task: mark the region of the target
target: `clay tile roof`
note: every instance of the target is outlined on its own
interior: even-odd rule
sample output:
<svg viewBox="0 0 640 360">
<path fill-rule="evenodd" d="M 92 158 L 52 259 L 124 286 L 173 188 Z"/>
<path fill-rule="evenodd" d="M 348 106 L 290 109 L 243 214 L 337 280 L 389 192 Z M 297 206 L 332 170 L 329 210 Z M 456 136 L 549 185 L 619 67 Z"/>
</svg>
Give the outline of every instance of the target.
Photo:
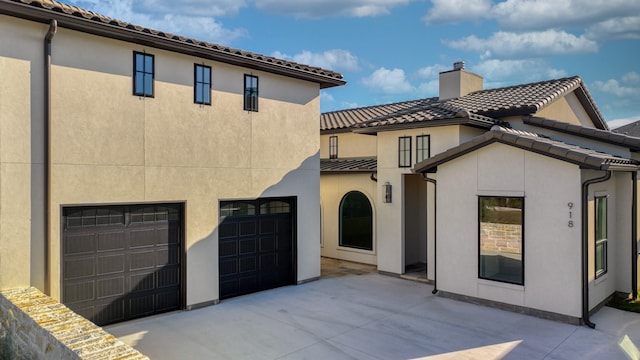
<svg viewBox="0 0 640 360">
<path fill-rule="evenodd" d="M 495 142 L 506 144 L 578 165 L 585 168 L 603 170 L 637 171 L 640 167 L 640 161 L 624 158 L 590 149 L 569 144 L 533 133 L 510 129 L 495 125 L 488 132 L 458 146 L 449 149 L 415 165 L 413 171 L 417 173 L 432 172 L 436 170 L 438 165 L 442 164 Z"/>
<path fill-rule="evenodd" d="M 614 132 L 625 135 L 633 137 L 640 137 L 640 120 L 634 122 L 617 128 L 612 130 Z"/>
<path fill-rule="evenodd" d="M 536 126 L 587 138 L 589 138 L 616 145 L 619 145 L 628 147 L 633 151 L 640 151 L 640 138 L 621 132 L 617 132 L 621 129 L 610 131 L 591 128 L 581 126 L 539 117 L 529 117 L 524 119 L 524 123 Z M 640 135 L 640 129 L 638 129 L 638 135 Z"/>
<path fill-rule="evenodd" d="M 320 169 L 322 173 L 342 173 L 365 172 L 369 173 L 377 171 L 377 158 L 373 157 L 374 158 L 352 158 L 330 159 L 321 159 L 320 164 Z"/>
<path fill-rule="evenodd" d="M 35 21 L 46 23 L 53 19 L 57 20 L 60 26 L 101 36 L 133 42 L 139 42 L 159 48 L 210 58 L 214 60 L 248 67 L 274 73 L 282 74 L 319 83 L 322 88 L 344 85 L 346 83 L 340 73 L 317 67 L 269 57 L 262 55 L 197 40 L 152 29 L 118 20 L 83 9 L 51 0 L 0 0 L 0 14 L 7 14 Z"/>
<path fill-rule="evenodd" d="M 406 109 L 411 108 L 422 102 L 434 101 L 435 98 L 430 98 L 380 105 L 356 108 L 330 112 L 322 113 L 320 120 L 320 130 L 335 130 L 346 129 L 350 127 L 373 119 L 391 114 Z"/>
</svg>

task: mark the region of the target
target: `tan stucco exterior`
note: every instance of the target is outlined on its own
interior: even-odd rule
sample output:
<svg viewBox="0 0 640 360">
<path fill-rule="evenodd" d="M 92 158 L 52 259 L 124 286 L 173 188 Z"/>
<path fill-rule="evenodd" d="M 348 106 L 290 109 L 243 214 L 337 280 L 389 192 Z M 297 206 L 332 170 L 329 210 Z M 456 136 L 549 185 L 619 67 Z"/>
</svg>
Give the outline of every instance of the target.
<svg viewBox="0 0 640 360">
<path fill-rule="evenodd" d="M 186 264 L 186 306 L 218 300 L 217 232 L 219 200 L 270 197 L 297 197 L 297 221 L 297 281 L 304 281 L 320 276 L 319 197 L 319 84 L 126 42 L 59 28 L 52 42 L 51 93 L 51 152 L 49 269 L 43 269 L 45 237 L 35 233 L 30 219 L 44 204 L 39 184 L 44 161 L 29 150 L 36 148 L 39 155 L 43 145 L 34 141 L 33 132 L 40 132 L 43 120 L 42 73 L 37 71 L 43 67 L 43 39 L 48 26 L 0 15 L 0 66 L 4 83 L 0 91 L 0 227 L 0 288 L 34 285 L 42 288 L 47 273 L 52 297 L 60 299 L 61 291 L 61 209 L 65 206 L 175 202 L 184 203 L 184 217 Z M 154 98 L 132 96 L 133 51 L 146 52 L 155 56 Z M 194 64 L 209 65 L 212 70 L 212 106 L 198 105 L 193 103 L 193 82 Z M 259 112 L 243 111 L 243 74 L 259 76 Z M 20 47 L 7 45 L 18 42 Z"/>
</svg>

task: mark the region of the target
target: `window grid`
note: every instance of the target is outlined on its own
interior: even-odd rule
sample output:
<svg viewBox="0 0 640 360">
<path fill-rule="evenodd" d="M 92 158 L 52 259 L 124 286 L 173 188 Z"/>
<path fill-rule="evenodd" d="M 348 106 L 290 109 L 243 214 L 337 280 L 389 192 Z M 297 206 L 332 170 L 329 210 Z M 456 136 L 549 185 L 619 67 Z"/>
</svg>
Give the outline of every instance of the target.
<svg viewBox="0 0 640 360">
<path fill-rule="evenodd" d="M 258 112 L 258 76 L 249 75 L 245 74 L 244 79 L 244 110 Z"/>
<path fill-rule="evenodd" d="M 411 141 L 412 138 L 409 136 L 399 137 L 399 148 L 398 152 L 399 156 L 399 167 L 403 168 L 404 167 L 411 167 L 411 154 L 412 150 Z"/>
<path fill-rule="evenodd" d="M 430 157 L 430 135 L 420 135 L 416 137 L 416 162 L 420 162 Z"/>
<path fill-rule="evenodd" d="M 595 277 L 597 278 L 605 274 L 608 270 L 607 257 L 608 237 L 607 232 L 607 196 L 600 196 L 595 198 Z"/>
<path fill-rule="evenodd" d="M 336 136 L 330 136 L 329 141 L 329 158 L 332 159 L 337 159 L 338 157 L 338 137 Z"/>
<path fill-rule="evenodd" d="M 209 66 L 198 64 L 194 64 L 194 103 L 204 105 L 211 105 L 211 67 Z"/>
<path fill-rule="evenodd" d="M 133 89 L 134 95 L 146 97 L 154 97 L 154 79 L 155 75 L 154 68 L 154 56 L 150 54 L 138 52 L 134 52 L 134 66 Z"/>
</svg>

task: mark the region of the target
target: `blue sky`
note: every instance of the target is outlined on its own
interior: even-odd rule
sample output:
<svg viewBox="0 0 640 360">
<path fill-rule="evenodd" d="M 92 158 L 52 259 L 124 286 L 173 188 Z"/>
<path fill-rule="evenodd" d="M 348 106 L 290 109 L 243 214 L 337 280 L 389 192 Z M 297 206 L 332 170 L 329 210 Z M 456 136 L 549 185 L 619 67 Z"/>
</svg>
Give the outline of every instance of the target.
<svg viewBox="0 0 640 360">
<path fill-rule="evenodd" d="M 582 77 L 599 108 L 612 127 L 640 119 L 640 0 L 430 0 L 91 0 L 64 0 L 63 2 L 136 24 L 245 50 L 330 69 L 342 73 L 348 82 L 346 86 L 325 90 L 321 94 L 321 111 L 328 111 L 436 96 L 438 72 L 451 69 L 454 61 L 464 61 L 467 69 L 484 77 L 485 89 L 576 75 Z"/>
</svg>

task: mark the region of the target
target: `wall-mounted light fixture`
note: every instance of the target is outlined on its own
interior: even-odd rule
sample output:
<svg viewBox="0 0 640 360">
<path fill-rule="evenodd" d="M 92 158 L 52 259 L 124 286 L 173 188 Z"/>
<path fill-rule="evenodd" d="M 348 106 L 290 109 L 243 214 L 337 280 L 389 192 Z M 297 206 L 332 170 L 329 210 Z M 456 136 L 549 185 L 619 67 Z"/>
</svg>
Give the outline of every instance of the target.
<svg viewBox="0 0 640 360">
<path fill-rule="evenodd" d="M 389 182 L 385 182 L 383 186 L 384 188 L 384 192 L 385 196 L 384 201 L 386 203 L 392 203 L 392 186 Z"/>
</svg>

